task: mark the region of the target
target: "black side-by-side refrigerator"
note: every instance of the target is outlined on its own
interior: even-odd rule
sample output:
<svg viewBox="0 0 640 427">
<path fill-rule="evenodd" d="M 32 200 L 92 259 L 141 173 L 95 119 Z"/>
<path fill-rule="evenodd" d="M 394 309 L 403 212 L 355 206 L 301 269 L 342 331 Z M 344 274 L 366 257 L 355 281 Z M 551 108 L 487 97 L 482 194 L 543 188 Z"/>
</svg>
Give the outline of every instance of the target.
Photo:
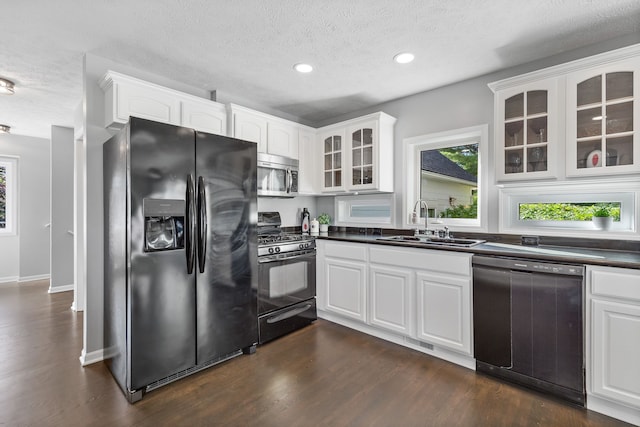
<svg viewBox="0 0 640 427">
<path fill-rule="evenodd" d="M 243 353 L 254 353 L 257 340 L 257 249 L 256 147 L 253 143 L 132 117 L 127 125 L 103 145 L 104 209 L 104 325 L 105 357 L 110 370 L 130 402 L 140 400 L 144 393 L 212 365 Z"/>
</svg>

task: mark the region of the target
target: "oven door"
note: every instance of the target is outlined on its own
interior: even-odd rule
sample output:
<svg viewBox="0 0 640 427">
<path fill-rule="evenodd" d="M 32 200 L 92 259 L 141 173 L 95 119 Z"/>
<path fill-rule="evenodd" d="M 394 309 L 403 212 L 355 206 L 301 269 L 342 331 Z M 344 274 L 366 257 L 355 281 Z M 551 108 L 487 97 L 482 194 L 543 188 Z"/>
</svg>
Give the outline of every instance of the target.
<svg viewBox="0 0 640 427">
<path fill-rule="evenodd" d="M 263 314 L 315 297 L 316 293 L 316 250 L 285 253 L 259 257 L 258 304 L 258 313 Z"/>
</svg>

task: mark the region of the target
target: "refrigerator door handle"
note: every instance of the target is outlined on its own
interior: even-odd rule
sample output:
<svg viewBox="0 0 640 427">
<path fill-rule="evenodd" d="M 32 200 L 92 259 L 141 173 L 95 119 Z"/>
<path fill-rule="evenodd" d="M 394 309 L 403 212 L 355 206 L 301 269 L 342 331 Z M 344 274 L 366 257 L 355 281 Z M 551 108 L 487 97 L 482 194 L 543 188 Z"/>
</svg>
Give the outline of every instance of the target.
<svg viewBox="0 0 640 427">
<path fill-rule="evenodd" d="M 197 202 L 198 209 L 198 260 L 200 273 L 204 273 L 205 269 L 207 234 L 207 214 L 206 210 L 207 208 L 205 186 L 204 180 L 202 176 L 198 176 L 198 204 Z"/>
<path fill-rule="evenodd" d="M 286 193 L 291 193 L 292 179 L 292 173 L 290 168 L 287 168 L 286 173 Z"/>
<path fill-rule="evenodd" d="M 187 178 L 185 212 L 186 227 L 185 234 L 185 248 L 187 268 L 187 273 L 192 274 L 194 269 L 195 255 L 195 246 L 193 240 L 195 236 L 195 224 L 196 220 L 195 215 L 195 204 L 194 183 L 193 176 L 190 174 Z"/>
</svg>

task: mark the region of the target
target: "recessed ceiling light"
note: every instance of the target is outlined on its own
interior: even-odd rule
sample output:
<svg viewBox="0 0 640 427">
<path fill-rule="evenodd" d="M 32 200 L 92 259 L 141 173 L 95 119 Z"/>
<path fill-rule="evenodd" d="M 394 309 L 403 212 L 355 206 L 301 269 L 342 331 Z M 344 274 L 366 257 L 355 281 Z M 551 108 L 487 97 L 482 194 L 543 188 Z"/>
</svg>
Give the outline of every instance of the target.
<svg viewBox="0 0 640 427">
<path fill-rule="evenodd" d="M 308 73 L 312 71 L 313 69 L 313 67 L 311 65 L 303 63 L 297 63 L 299 64 L 295 64 L 293 68 L 297 71 L 301 73 Z"/>
<path fill-rule="evenodd" d="M 3 94 L 14 94 L 14 84 L 12 81 L 2 78 L 0 78 L 0 93 Z"/>
<path fill-rule="evenodd" d="M 0 124 L 0 133 L 10 133 L 10 126 L 6 125 Z"/>
<path fill-rule="evenodd" d="M 398 63 L 403 64 L 409 63 L 413 61 L 415 57 L 412 53 L 406 52 L 402 53 L 400 53 L 394 56 L 394 61 Z"/>
</svg>

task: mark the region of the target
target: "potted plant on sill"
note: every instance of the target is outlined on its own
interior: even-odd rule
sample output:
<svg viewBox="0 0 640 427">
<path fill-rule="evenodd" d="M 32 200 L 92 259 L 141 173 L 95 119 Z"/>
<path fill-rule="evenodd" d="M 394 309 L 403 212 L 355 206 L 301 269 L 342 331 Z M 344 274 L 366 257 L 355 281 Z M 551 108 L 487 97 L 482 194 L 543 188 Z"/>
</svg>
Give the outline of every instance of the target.
<svg viewBox="0 0 640 427">
<path fill-rule="evenodd" d="M 328 228 L 331 221 L 331 217 L 326 213 L 323 213 L 319 215 L 317 219 L 319 223 L 319 231 L 322 233 L 326 233 L 328 232 Z"/>
<path fill-rule="evenodd" d="M 602 230 L 607 230 L 612 227 L 613 221 L 613 217 L 609 206 L 605 205 L 600 205 L 595 207 L 592 215 L 592 221 L 596 228 Z"/>
</svg>

